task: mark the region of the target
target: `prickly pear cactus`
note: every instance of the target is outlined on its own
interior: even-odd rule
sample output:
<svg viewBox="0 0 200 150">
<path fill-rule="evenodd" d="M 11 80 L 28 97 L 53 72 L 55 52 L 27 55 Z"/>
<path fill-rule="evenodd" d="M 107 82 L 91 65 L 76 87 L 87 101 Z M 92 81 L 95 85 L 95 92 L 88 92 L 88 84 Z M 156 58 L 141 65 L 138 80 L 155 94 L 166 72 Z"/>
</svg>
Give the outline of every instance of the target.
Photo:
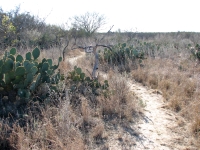
<svg viewBox="0 0 200 150">
<path fill-rule="evenodd" d="M 17 95 L 20 99 L 24 99 L 29 100 L 33 97 L 33 93 L 35 93 L 37 89 L 37 87 L 43 84 L 44 83 L 48 83 L 50 88 L 53 87 L 52 89 L 56 90 L 55 85 L 58 84 L 61 79 L 61 76 L 59 72 L 55 72 L 59 65 L 59 62 L 62 61 L 62 58 L 59 58 L 58 64 L 53 66 L 52 62 L 54 62 L 50 59 L 43 58 L 42 62 L 38 62 L 38 59 L 40 55 L 40 51 L 37 47 L 31 52 L 26 53 L 25 58 L 18 54 L 17 53 L 17 49 L 13 48 L 8 52 L 6 51 L 2 59 L 0 59 L 0 94 L 2 94 L 2 96 L 8 96 L 8 100 L 14 102 L 16 101 L 16 97 Z"/>
<path fill-rule="evenodd" d="M 140 64 L 144 58 L 144 53 L 138 50 L 132 46 L 130 46 L 128 47 L 126 43 L 121 44 L 121 42 L 113 47 L 112 51 L 107 49 L 106 48 L 100 57 L 100 61 L 101 63 L 105 63 L 105 62 L 111 66 L 124 66 L 124 67 L 128 66 L 129 63 L 132 62 L 132 64 L 138 63 Z"/>
<path fill-rule="evenodd" d="M 79 92 L 76 90 L 81 90 L 80 93 L 84 94 L 85 91 L 89 91 L 93 92 L 91 94 L 99 95 L 99 94 L 104 92 L 108 90 L 109 85 L 107 80 L 105 80 L 103 84 L 99 82 L 97 78 L 96 79 L 92 79 L 92 78 L 86 76 L 85 73 L 82 72 L 82 69 L 75 66 L 73 71 L 69 72 L 68 79 L 67 77 L 69 84 L 71 93 L 72 92 Z M 100 92 L 97 92 L 98 91 Z"/>
</svg>

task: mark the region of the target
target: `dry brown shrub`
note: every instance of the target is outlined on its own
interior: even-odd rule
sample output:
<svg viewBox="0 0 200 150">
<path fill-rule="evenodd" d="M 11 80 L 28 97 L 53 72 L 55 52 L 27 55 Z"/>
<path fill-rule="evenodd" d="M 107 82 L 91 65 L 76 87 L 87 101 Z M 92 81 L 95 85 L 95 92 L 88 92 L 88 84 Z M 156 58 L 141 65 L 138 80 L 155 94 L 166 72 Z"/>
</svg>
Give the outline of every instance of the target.
<svg viewBox="0 0 200 150">
<path fill-rule="evenodd" d="M 154 74 L 153 74 L 149 76 L 148 80 L 148 84 L 149 84 L 151 88 L 156 89 L 158 86 L 158 75 Z"/>
<path fill-rule="evenodd" d="M 42 61 L 43 58 L 48 58 L 52 59 L 54 64 L 57 64 L 58 62 L 58 58 L 61 57 L 62 57 L 62 53 L 58 48 L 54 47 L 51 48 L 46 50 L 44 49 L 45 50 L 41 50 L 40 57 L 38 58 L 40 62 L 41 61 Z"/>
<path fill-rule="evenodd" d="M 200 136 L 200 114 L 199 110 L 200 110 L 199 98 L 200 94 L 199 89 L 199 77 L 200 66 L 194 67 L 194 62 L 184 58 L 180 60 L 175 59 L 173 60 L 169 58 L 167 59 L 157 59 L 147 59 L 143 68 L 140 68 L 131 72 L 133 79 L 146 85 L 152 88 L 156 88 L 162 91 L 163 96 L 168 104 L 169 108 L 177 112 L 181 115 L 184 116 L 187 121 L 191 123 L 191 127 L 193 135 L 197 135 L 196 136 L 198 140 Z"/>
<path fill-rule="evenodd" d="M 83 56 L 81 57 L 77 60 L 76 65 L 82 69 L 82 70 L 86 75 L 87 76 L 91 77 L 92 70 L 93 70 L 94 61 L 94 57 L 93 53 L 85 54 L 81 53 L 83 54 L 79 56 Z"/>
<path fill-rule="evenodd" d="M 98 124 L 93 128 L 92 129 L 91 134 L 93 138 L 97 140 L 99 137 L 100 139 L 103 138 L 103 134 L 105 129 L 104 126 L 105 125 L 101 122 Z"/>
<path fill-rule="evenodd" d="M 17 124 L 19 123 L 14 123 L 12 128 L 7 128 L 7 129 L 4 133 L 0 133 L 1 140 L 5 142 L 0 146 L 1 149 L 6 149 L 6 147 L 10 149 L 20 149 L 24 150 L 33 149 L 45 149 L 43 150 L 52 149 L 58 150 L 63 149 L 78 149 L 82 150 L 85 149 L 85 144 L 81 134 L 79 130 L 77 130 L 73 121 L 73 115 L 69 108 L 69 105 L 66 103 L 61 103 L 63 104 L 58 107 L 60 108 L 53 107 L 49 107 L 43 110 L 42 115 L 43 113 L 43 117 L 38 120 L 36 118 L 32 118 L 25 127 L 21 127 Z M 1 125 L 1 129 L 6 129 L 4 128 Z M 78 118 L 76 116 L 75 123 Z M 7 126 L 6 125 L 5 122 L 3 126 Z"/>
<path fill-rule="evenodd" d="M 159 86 L 161 89 L 166 91 L 170 90 L 171 86 L 172 83 L 167 79 L 164 79 L 160 81 Z"/>
<path fill-rule="evenodd" d="M 88 104 L 87 99 L 83 98 L 82 97 L 81 104 L 81 114 L 83 118 L 83 121 L 86 123 L 88 123 L 91 116 L 90 109 L 89 105 Z"/>
<path fill-rule="evenodd" d="M 135 99 L 134 93 L 130 91 L 130 88 L 127 81 L 129 79 L 127 78 L 122 76 L 113 71 L 109 71 L 108 78 L 110 91 L 111 93 L 108 98 L 103 97 L 99 97 L 98 100 L 99 104 L 100 104 L 103 115 L 104 117 L 105 115 L 106 119 L 111 119 L 116 117 L 119 119 L 124 119 L 124 118 L 132 122 L 133 114 L 138 108 L 137 103 L 136 97 Z"/>
<path fill-rule="evenodd" d="M 84 51 L 80 49 L 73 49 L 75 50 L 71 50 L 67 51 L 65 55 L 68 57 L 76 57 L 82 55 L 82 54 Z"/>
<path fill-rule="evenodd" d="M 144 86 L 147 82 L 148 76 L 148 71 L 141 68 L 136 69 L 138 70 L 133 70 L 131 74 L 134 80 L 143 84 Z"/>
<path fill-rule="evenodd" d="M 91 101 L 79 93 L 78 92 L 78 97 L 74 96 L 69 97 L 74 101 L 79 100 L 79 107 L 73 107 L 72 103 L 70 106 L 69 99 L 60 103 L 60 101 L 54 106 L 46 106 L 39 111 L 36 111 L 38 106 L 34 107 L 34 109 L 29 112 L 28 116 L 25 120 L 28 122 L 23 126 L 19 126 L 18 122 L 22 121 L 18 119 L 14 125 L 13 123 L 13 128 L 5 128 L 5 126 L 9 126 L 9 122 L 2 121 L 0 124 L 0 134 L 0 149 L 20 149 L 25 150 L 32 149 L 39 150 L 56 149 L 54 150 L 67 149 L 83 150 L 86 149 L 94 149 L 94 143 L 97 143 L 97 141 L 105 138 L 106 132 L 105 126 L 107 119 L 112 119 L 110 118 L 115 117 L 114 123 L 119 124 L 122 119 L 130 121 L 134 120 L 133 119 L 133 113 L 138 109 L 137 102 L 127 83 L 128 78 L 121 75 L 114 71 L 110 71 L 107 77 L 110 86 L 108 96 L 103 95 L 97 96 L 98 101 L 96 105 L 91 105 Z M 93 55 L 89 55 L 85 57 L 81 57 L 76 64 L 85 72 L 87 76 L 91 76 L 87 69 L 91 72 L 94 60 Z M 65 62 L 61 62 L 59 67 L 60 71 L 65 74 L 75 66 L 69 64 L 67 58 Z M 82 52 L 78 51 L 74 51 L 70 56 L 82 55 Z M 105 76 L 99 76 L 100 83 L 105 80 Z M 49 56 L 58 58 L 54 54 L 52 50 Z M 46 51 L 41 55 L 47 55 Z M 107 147 L 105 143 L 105 145 L 99 147 Z M 35 116 L 36 113 L 39 116 Z M 56 64 L 58 62 L 55 60 Z M 105 116 L 111 117 L 107 118 Z"/>
<path fill-rule="evenodd" d="M 194 119 L 194 123 L 192 125 L 192 132 L 196 134 L 198 137 L 200 134 L 200 119 L 199 118 L 200 116 L 195 116 Z"/>
<path fill-rule="evenodd" d="M 65 61 L 61 61 L 63 62 L 60 62 L 58 69 L 61 71 L 59 72 L 65 76 L 67 76 L 68 71 L 69 73 L 71 66 L 70 68 L 70 64 Z"/>
<path fill-rule="evenodd" d="M 182 105 L 181 100 L 179 97 L 175 96 L 173 97 L 175 98 L 171 98 L 169 104 L 169 105 L 171 108 L 173 110 L 177 112 L 178 112 L 182 109 Z"/>
<path fill-rule="evenodd" d="M 194 94 L 196 87 L 196 83 L 193 81 L 186 79 L 184 83 L 186 84 L 183 86 L 183 93 L 185 93 L 185 96 L 189 98 L 192 98 Z"/>
</svg>

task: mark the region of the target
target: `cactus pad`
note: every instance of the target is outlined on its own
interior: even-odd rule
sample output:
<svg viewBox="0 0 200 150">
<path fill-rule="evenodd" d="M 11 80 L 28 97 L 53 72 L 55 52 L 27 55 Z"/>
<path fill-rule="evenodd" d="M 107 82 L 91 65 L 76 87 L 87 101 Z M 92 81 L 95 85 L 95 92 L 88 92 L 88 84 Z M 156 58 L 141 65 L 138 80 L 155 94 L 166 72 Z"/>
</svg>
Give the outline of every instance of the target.
<svg viewBox="0 0 200 150">
<path fill-rule="evenodd" d="M 53 59 L 47 59 L 47 63 L 48 62 L 50 67 L 51 67 L 53 63 L 52 60 Z"/>
<path fill-rule="evenodd" d="M 34 60 L 38 58 L 40 55 L 40 50 L 36 47 L 32 52 L 32 54 L 34 58 Z"/>
<path fill-rule="evenodd" d="M 5 62 L 3 66 L 2 67 L 2 72 L 5 73 L 6 73 L 12 70 L 13 68 L 13 64 L 14 64 L 12 59 L 8 58 Z"/>
<path fill-rule="evenodd" d="M 29 60 L 30 62 L 31 58 L 31 52 L 27 52 L 29 53 L 26 53 L 26 60 Z"/>
<path fill-rule="evenodd" d="M 21 76 L 25 74 L 25 68 L 21 66 L 17 67 L 17 68 L 15 72 L 16 77 L 17 76 Z"/>
<path fill-rule="evenodd" d="M 42 68 L 42 72 L 44 72 L 48 70 L 49 69 L 49 65 L 48 62 L 44 62 L 46 63 L 43 63 Z"/>
<path fill-rule="evenodd" d="M 23 59 L 24 58 L 20 55 L 17 55 L 16 60 L 16 62 L 18 62 L 22 63 Z"/>
<path fill-rule="evenodd" d="M 33 66 L 30 71 L 31 72 L 33 76 L 37 73 L 38 69 L 36 66 Z"/>
<path fill-rule="evenodd" d="M 61 62 L 62 61 L 62 57 L 59 57 L 59 62 Z"/>
<path fill-rule="evenodd" d="M 12 48 L 10 51 L 10 54 L 15 55 L 16 53 L 16 48 Z"/>
<path fill-rule="evenodd" d="M 13 59 L 11 60 L 15 61 L 15 57 L 13 55 L 9 55 L 8 58 Z"/>
<path fill-rule="evenodd" d="M 76 71 L 76 72 L 80 75 L 82 71 L 81 68 L 77 68 Z"/>
</svg>

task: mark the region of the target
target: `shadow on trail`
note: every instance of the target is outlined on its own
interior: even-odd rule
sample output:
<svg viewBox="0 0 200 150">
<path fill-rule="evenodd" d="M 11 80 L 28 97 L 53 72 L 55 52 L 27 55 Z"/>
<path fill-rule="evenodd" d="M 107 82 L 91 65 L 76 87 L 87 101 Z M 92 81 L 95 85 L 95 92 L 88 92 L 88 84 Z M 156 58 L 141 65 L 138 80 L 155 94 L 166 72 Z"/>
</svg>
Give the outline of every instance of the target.
<svg viewBox="0 0 200 150">
<path fill-rule="evenodd" d="M 132 127 L 128 125 L 123 125 L 122 127 L 125 132 L 126 132 L 133 137 L 136 141 L 137 142 L 138 142 L 145 148 L 146 143 L 155 143 L 152 141 L 150 141 L 152 140 L 147 138 L 149 137 L 145 137 L 142 133 L 139 132 L 137 128 Z M 142 121 L 144 121 L 145 124 L 151 123 L 154 124 L 152 120 L 146 116 L 142 115 L 141 117 Z"/>
</svg>

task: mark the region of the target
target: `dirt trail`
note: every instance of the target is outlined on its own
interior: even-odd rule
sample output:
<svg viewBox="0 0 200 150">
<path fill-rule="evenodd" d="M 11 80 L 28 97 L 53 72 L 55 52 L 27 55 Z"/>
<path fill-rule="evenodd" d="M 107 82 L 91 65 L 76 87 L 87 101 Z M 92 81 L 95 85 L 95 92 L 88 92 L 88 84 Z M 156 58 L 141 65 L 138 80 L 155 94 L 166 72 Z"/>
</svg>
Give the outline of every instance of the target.
<svg viewBox="0 0 200 150">
<path fill-rule="evenodd" d="M 113 136 L 109 140 L 109 150 L 122 150 L 127 149 L 144 150 L 148 149 L 149 150 L 197 150 L 191 141 L 192 141 L 191 137 L 187 134 L 186 127 L 183 126 L 184 122 L 183 118 L 177 115 L 172 111 L 166 108 L 165 109 L 166 105 L 163 100 L 162 93 L 157 90 L 153 90 L 146 87 L 136 82 L 134 82 L 129 80 L 127 81 L 130 86 L 131 91 L 133 91 L 144 108 L 142 113 L 138 122 L 134 123 L 129 126 L 122 127 L 122 128 L 118 127 L 116 130 L 111 132 L 109 136 Z"/>
<path fill-rule="evenodd" d="M 139 131 L 141 139 L 136 141 L 136 148 L 139 149 L 150 149 L 167 150 L 178 149 L 176 150 L 185 149 L 196 149 L 191 147 L 186 147 L 191 144 L 189 140 L 188 142 L 188 137 L 184 137 L 184 133 L 183 131 L 187 130 L 179 126 L 184 123 L 184 119 L 179 116 L 178 116 L 173 112 L 168 109 L 165 108 L 165 104 L 162 96 L 160 91 L 149 89 L 137 83 L 130 83 L 131 89 L 142 102 L 145 105 L 142 119 L 138 124 L 136 128 Z"/>
<path fill-rule="evenodd" d="M 197 150 L 194 145 L 192 147 L 191 137 L 185 136 L 187 130 L 184 126 L 184 119 L 177 115 L 172 111 L 165 108 L 165 104 L 163 100 L 162 93 L 156 90 L 149 89 L 138 83 L 133 81 L 127 80 L 127 84 L 130 84 L 130 89 L 137 97 L 141 104 L 144 108 L 141 114 L 141 118 L 138 122 L 131 125 L 127 127 L 118 127 L 115 129 L 111 129 L 108 133 L 108 144 L 109 150 L 120 150 L 129 149 L 144 150 L 148 149 L 153 150 Z M 83 56 L 82 55 L 75 58 L 68 59 L 71 63 L 75 63 L 77 59 Z M 107 76 L 104 73 L 103 76 Z"/>
</svg>

